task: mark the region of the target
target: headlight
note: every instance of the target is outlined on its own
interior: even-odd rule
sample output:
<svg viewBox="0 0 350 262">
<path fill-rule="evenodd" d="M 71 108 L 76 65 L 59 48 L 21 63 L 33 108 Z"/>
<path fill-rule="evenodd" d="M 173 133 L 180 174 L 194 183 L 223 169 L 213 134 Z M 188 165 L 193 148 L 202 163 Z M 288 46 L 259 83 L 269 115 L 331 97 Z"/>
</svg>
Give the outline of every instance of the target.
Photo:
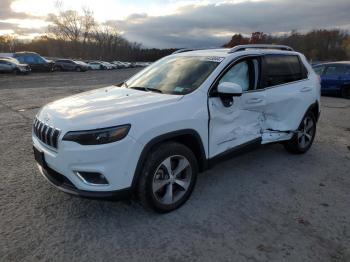
<svg viewBox="0 0 350 262">
<path fill-rule="evenodd" d="M 78 131 L 68 132 L 63 138 L 63 140 L 68 141 L 72 141 L 78 143 L 82 145 L 97 145 L 110 143 L 118 141 L 126 137 L 130 129 L 131 125 L 126 125 L 107 128 L 91 130 L 87 131 Z"/>
</svg>

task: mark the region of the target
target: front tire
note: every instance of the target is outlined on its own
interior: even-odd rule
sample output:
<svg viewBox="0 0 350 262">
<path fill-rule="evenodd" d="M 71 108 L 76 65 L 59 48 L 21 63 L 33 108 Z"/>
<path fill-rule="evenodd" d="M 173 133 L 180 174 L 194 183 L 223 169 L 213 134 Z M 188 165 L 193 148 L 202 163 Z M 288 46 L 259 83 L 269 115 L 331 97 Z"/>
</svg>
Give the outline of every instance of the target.
<svg viewBox="0 0 350 262">
<path fill-rule="evenodd" d="M 192 151 L 184 145 L 173 142 L 165 143 L 152 150 L 145 162 L 138 185 L 138 194 L 141 202 L 146 208 L 150 208 L 159 213 L 164 213 L 172 211 L 178 208 L 186 202 L 190 196 L 194 188 L 196 182 L 198 171 L 198 166 L 197 161 Z"/>
<path fill-rule="evenodd" d="M 304 117 L 297 131 L 294 135 L 291 140 L 287 141 L 284 145 L 287 151 L 294 154 L 302 154 L 307 152 L 311 147 L 316 134 L 316 119 L 313 113 L 312 112 L 308 112 Z"/>
</svg>

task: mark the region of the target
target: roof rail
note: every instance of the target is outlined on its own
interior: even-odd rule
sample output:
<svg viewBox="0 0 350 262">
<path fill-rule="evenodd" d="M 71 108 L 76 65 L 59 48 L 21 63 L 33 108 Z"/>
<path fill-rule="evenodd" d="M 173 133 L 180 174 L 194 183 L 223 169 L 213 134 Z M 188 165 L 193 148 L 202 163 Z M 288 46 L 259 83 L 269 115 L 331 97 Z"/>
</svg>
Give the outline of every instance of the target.
<svg viewBox="0 0 350 262">
<path fill-rule="evenodd" d="M 194 51 L 197 49 L 180 49 L 176 51 L 171 54 L 177 54 L 187 52 Z"/>
<path fill-rule="evenodd" d="M 248 45 L 239 45 L 234 47 L 229 50 L 229 53 L 232 53 L 242 51 L 249 49 L 273 49 L 287 51 L 294 51 L 294 49 L 288 46 L 284 45 L 263 44 L 250 44 Z"/>
</svg>

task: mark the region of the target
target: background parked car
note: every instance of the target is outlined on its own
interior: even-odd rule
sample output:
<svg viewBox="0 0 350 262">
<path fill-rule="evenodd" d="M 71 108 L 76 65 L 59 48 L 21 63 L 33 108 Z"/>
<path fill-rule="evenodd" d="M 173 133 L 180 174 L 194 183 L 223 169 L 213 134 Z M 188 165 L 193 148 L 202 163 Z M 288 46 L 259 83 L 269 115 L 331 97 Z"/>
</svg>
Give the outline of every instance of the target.
<svg viewBox="0 0 350 262">
<path fill-rule="evenodd" d="M 118 69 L 118 66 L 113 63 L 114 62 L 109 62 L 109 63 L 113 68 L 114 69 Z"/>
<path fill-rule="evenodd" d="M 127 62 L 122 62 L 125 64 L 126 68 L 132 68 L 133 67 L 131 63 Z"/>
<path fill-rule="evenodd" d="M 119 61 L 113 61 L 112 63 L 117 66 L 118 69 L 122 69 L 127 67 L 126 66 L 123 62 Z"/>
<path fill-rule="evenodd" d="M 22 64 L 14 58 L 0 58 L 0 72 L 3 73 L 9 73 L 22 74 L 26 74 L 30 72 L 31 71 L 30 67 L 26 64 Z"/>
<path fill-rule="evenodd" d="M 326 63 L 313 66 L 314 70 L 321 78 L 321 93 L 327 95 L 340 95 L 345 98 L 350 99 L 350 62 L 334 62 L 332 63 Z"/>
<path fill-rule="evenodd" d="M 18 52 L 13 54 L 13 58 L 17 59 L 20 63 L 29 65 L 32 71 L 39 71 L 52 72 L 54 67 L 54 62 L 50 60 L 48 60 L 44 58 L 38 54 L 33 52 Z"/>
<path fill-rule="evenodd" d="M 106 70 L 107 68 L 107 67 L 104 63 L 97 61 L 93 62 L 89 62 L 89 64 L 88 64 L 90 69 L 93 70 Z"/>
<path fill-rule="evenodd" d="M 150 65 L 152 63 L 148 62 L 136 62 L 135 65 L 135 67 L 146 67 Z"/>
<path fill-rule="evenodd" d="M 57 71 L 71 71 L 84 72 L 88 70 L 89 68 L 88 64 L 85 63 L 81 61 L 77 61 L 68 59 L 61 59 L 55 61 L 55 65 L 54 70 Z"/>
<path fill-rule="evenodd" d="M 105 61 L 101 61 L 101 63 L 105 65 L 106 69 L 109 70 L 116 69 L 115 65 L 114 65 L 110 63 Z"/>
</svg>

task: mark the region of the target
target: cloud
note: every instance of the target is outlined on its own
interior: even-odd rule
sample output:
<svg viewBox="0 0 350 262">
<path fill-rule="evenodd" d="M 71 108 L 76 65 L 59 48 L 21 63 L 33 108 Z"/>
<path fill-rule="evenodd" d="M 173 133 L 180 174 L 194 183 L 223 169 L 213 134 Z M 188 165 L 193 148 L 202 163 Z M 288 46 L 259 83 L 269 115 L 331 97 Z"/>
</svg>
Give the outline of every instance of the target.
<svg viewBox="0 0 350 262">
<path fill-rule="evenodd" d="M 12 10 L 11 6 L 14 0 L 0 0 L 0 35 L 5 34 L 13 34 L 18 36 L 23 39 L 30 38 L 37 36 L 43 33 L 46 29 L 46 24 L 43 17 L 34 16 L 23 12 L 16 12 Z"/>
<path fill-rule="evenodd" d="M 11 4 L 15 1 L 13 0 L 1 0 L 0 3 L 0 18 L 1 20 L 10 19 L 19 19 L 30 18 L 31 16 L 25 13 L 21 12 L 14 12 L 11 8 Z"/>
<path fill-rule="evenodd" d="M 294 29 L 301 31 L 323 28 L 333 28 L 350 29 L 349 15 L 350 11 L 350 0 L 342 0 L 246 0 L 171 0 L 135 1 L 132 5 L 113 0 L 104 0 L 103 8 L 97 10 L 106 12 L 105 17 L 112 17 L 106 14 L 115 14 L 116 19 L 106 22 L 112 24 L 116 24 L 118 29 L 129 40 L 141 43 L 147 47 L 158 47 L 162 48 L 177 47 L 215 47 L 222 46 L 235 33 L 249 34 L 255 31 L 262 31 L 266 33 L 278 34 L 282 32 L 289 32 Z M 34 21 L 40 19 L 45 22 L 45 17 L 32 16 L 35 14 L 39 15 L 38 12 L 30 14 L 19 12 L 25 10 L 23 3 L 30 5 L 35 5 L 35 9 L 46 9 L 47 7 L 38 3 L 49 3 L 53 1 L 43 0 L 36 2 L 27 0 L 17 1 L 16 4 L 22 3 L 15 13 L 11 8 L 14 0 L 0 0 L 0 30 L 13 30 L 18 33 L 22 32 L 27 34 L 43 32 L 45 27 Z M 69 1 L 76 4 L 83 2 L 94 3 L 94 7 L 101 4 L 91 0 Z M 118 18 L 128 14 L 132 14 L 123 20 Z M 142 13 L 136 10 L 143 9 Z M 135 9 L 134 5 L 140 7 Z M 115 7 L 120 4 L 120 8 Z"/>
<path fill-rule="evenodd" d="M 5 22 L 0 22 L 0 30 L 11 30 L 16 29 L 17 26 L 13 24 Z"/>
<path fill-rule="evenodd" d="M 229 39 L 230 32 L 234 33 L 237 32 L 245 34 L 249 34 L 254 31 L 262 31 L 266 33 L 273 33 L 288 32 L 294 29 L 302 31 L 320 28 L 332 28 L 336 27 L 349 29 L 349 22 L 350 4 L 349 0 L 311 0 L 307 1 L 301 0 L 266 0 L 264 1 L 249 1 L 234 3 L 227 1 L 220 4 L 216 3 L 203 4 L 199 5 L 188 5 L 180 7 L 175 14 L 164 16 L 148 16 L 144 14 L 135 14 L 122 21 L 108 21 L 117 25 L 120 31 L 124 32 L 124 36 L 130 40 L 140 42 L 149 47 L 207 47 L 220 46 Z"/>
</svg>

